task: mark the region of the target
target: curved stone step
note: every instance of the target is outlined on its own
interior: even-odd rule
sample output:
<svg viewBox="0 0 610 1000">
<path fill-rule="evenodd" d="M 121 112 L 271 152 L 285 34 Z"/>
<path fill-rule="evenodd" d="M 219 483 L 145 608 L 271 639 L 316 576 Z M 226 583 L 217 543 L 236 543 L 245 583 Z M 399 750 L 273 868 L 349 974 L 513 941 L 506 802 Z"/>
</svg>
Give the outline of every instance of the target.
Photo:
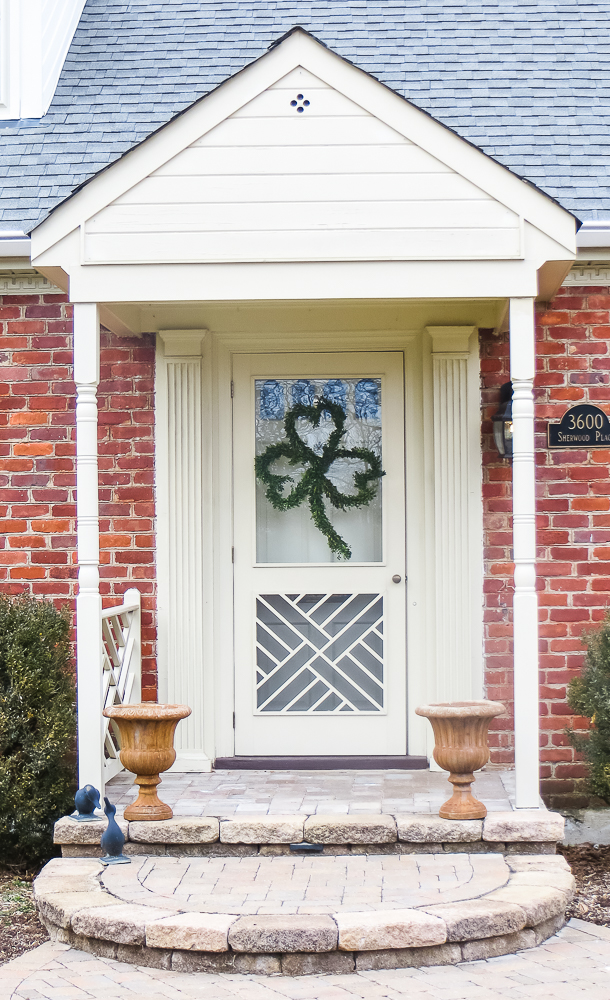
<svg viewBox="0 0 610 1000">
<path fill-rule="evenodd" d="M 295 857 L 181 858 L 135 856 L 130 864 L 105 868 L 96 860 L 54 858 L 35 880 L 34 891 L 39 913 L 52 938 L 97 954 L 139 964 L 185 971 L 233 971 L 291 975 L 447 964 L 505 954 L 535 946 L 563 925 L 574 882 L 566 861 L 559 855 L 427 855 Z"/>
</svg>

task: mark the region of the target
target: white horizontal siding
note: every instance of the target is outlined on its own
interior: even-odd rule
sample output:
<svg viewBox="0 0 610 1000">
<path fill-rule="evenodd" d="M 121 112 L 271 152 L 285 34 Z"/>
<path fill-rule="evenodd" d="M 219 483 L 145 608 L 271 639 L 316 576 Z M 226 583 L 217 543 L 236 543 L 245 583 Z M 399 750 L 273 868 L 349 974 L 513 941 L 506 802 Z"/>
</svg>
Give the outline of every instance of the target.
<svg viewBox="0 0 610 1000">
<path fill-rule="evenodd" d="M 162 206 L 170 204 L 253 203 L 283 202 L 290 203 L 322 201 L 351 202 L 362 202 L 370 200 L 371 192 L 375 192 L 376 201 L 406 201 L 432 205 L 447 201 L 475 202 L 479 201 L 490 202 L 480 190 L 455 173 L 411 173 L 407 176 L 401 173 L 384 174 L 382 184 L 375 173 L 350 174 L 348 185 L 343 174 L 312 175 L 305 173 L 290 174 L 256 175 L 226 173 L 225 175 L 182 175 L 177 183 L 174 177 L 169 183 L 167 175 L 149 177 L 114 202 L 114 206 L 135 205 Z"/>
<path fill-rule="evenodd" d="M 392 200 L 355 203 L 351 201 L 234 203 L 208 204 L 186 203 L 154 205 L 113 205 L 88 222 L 88 233 L 126 233 L 218 231 L 317 230 L 326 231 L 352 229 L 471 228 L 478 227 L 484 229 L 515 228 L 515 215 L 497 202 L 477 201 L 425 201 L 405 202 Z"/>
<path fill-rule="evenodd" d="M 517 257 L 520 253 L 520 228 L 518 216 L 365 110 L 299 68 L 224 121 L 85 223 L 84 260 L 88 262 L 434 259 L 478 259 Z M 290 103 L 301 95 L 311 103 L 300 115 Z"/>
<path fill-rule="evenodd" d="M 217 232 L 181 233 L 120 234 L 94 233 L 87 237 L 85 262 L 111 261 L 148 262 L 234 261 L 333 260 L 443 260 L 509 258 L 519 256 L 519 233 L 515 229 L 495 230 L 468 229 L 452 230 L 421 229 L 417 230 L 354 230 L 319 232 L 294 230 L 287 232 Z"/>
<path fill-rule="evenodd" d="M 232 148 L 194 146 L 185 150 L 152 174 L 152 178 L 235 174 L 240 175 L 258 175 L 309 174 L 313 183 L 318 175 L 335 175 L 341 179 L 347 174 L 371 173 L 375 175 L 399 172 L 405 175 L 405 182 L 412 173 L 445 173 L 455 175 L 448 167 L 422 149 L 406 141 L 401 145 L 380 143 L 373 146 L 347 144 L 343 145 L 281 146 Z"/>
<path fill-rule="evenodd" d="M 292 109 L 290 115 L 265 118 L 239 117 L 235 115 L 218 125 L 192 146 L 254 147 L 259 146 L 295 146 L 322 145 L 326 146 L 388 144 L 404 145 L 408 141 L 378 119 L 367 115 L 341 116 L 322 116 L 310 114 L 298 117 Z M 282 92 L 277 92 L 279 101 Z"/>
</svg>

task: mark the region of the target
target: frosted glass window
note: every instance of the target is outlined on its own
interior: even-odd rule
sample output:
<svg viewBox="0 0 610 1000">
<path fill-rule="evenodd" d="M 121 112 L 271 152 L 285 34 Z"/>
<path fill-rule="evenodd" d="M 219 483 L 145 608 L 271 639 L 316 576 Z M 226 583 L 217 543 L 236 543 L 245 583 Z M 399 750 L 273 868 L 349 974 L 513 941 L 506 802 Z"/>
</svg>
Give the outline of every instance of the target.
<svg viewBox="0 0 610 1000">
<path fill-rule="evenodd" d="M 323 397 L 341 406 L 347 417 L 340 447 L 349 449 L 366 447 L 381 459 L 382 423 L 381 379 L 376 378 L 301 378 L 295 379 L 255 379 L 255 432 L 256 456 L 263 454 L 269 445 L 286 439 L 284 422 L 287 412 L 296 404 L 311 405 Z M 334 563 L 341 560 L 329 548 L 326 538 L 313 523 L 307 501 L 290 511 L 276 511 L 266 498 L 264 484 L 256 480 L 256 519 L 257 563 Z M 344 511 L 337 510 L 325 500 L 326 512 L 331 523 L 352 550 L 352 562 L 382 562 L 382 480 L 377 480 L 375 498 L 366 506 Z M 335 427 L 331 415 L 323 415 L 317 428 L 304 418 L 297 421 L 297 430 L 309 448 L 319 455 Z M 355 493 L 354 472 L 367 470 L 363 460 L 339 458 L 328 469 L 328 478 L 344 493 Z M 302 464 L 292 464 L 283 457 L 272 465 L 272 473 L 290 476 L 296 484 L 306 470 Z"/>
</svg>

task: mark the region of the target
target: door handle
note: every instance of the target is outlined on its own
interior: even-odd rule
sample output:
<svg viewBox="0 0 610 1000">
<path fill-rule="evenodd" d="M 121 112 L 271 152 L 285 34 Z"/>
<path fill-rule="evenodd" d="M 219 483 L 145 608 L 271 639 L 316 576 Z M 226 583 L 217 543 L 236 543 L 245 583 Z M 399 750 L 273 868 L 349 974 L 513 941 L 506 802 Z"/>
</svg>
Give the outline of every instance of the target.
<svg viewBox="0 0 610 1000">
<path fill-rule="evenodd" d="M 400 583 L 402 579 L 401 575 L 399 574 L 394 574 L 392 577 L 392 581 L 396 584 Z"/>
</svg>

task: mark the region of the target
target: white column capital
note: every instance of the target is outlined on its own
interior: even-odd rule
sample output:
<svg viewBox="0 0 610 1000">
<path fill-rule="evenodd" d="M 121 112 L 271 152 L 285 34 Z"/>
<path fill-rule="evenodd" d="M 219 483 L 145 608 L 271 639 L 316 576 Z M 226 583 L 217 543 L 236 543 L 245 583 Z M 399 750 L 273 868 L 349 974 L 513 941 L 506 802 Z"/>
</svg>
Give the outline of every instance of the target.
<svg viewBox="0 0 610 1000">
<path fill-rule="evenodd" d="M 473 326 L 429 326 L 425 328 L 432 340 L 432 354 L 467 354 L 469 351 L 469 341 L 472 334 L 477 328 Z"/>
<path fill-rule="evenodd" d="M 532 380 L 535 376 L 535 305 L 533 297 L 525 298 L 511 298 L 509 308 L 510 340 L 510 363 L 511 379 L 513 383 Z"/>
<path fill-rule="evenodd" d="M 195 357 L 201 355 L 203 344 L 209 331 L 206 329 L 177 330 L 159 330 L 159 336 L 164 345 L 166 357 Z"/>
<path fill-rule="evenodd" d="M 75 303 L 73 307 L 74 311 L 74 379 L 77 384 L 98 384 L 100 379 L 100 331 L 99 308 L 96 303 Z"/>
</svg>

